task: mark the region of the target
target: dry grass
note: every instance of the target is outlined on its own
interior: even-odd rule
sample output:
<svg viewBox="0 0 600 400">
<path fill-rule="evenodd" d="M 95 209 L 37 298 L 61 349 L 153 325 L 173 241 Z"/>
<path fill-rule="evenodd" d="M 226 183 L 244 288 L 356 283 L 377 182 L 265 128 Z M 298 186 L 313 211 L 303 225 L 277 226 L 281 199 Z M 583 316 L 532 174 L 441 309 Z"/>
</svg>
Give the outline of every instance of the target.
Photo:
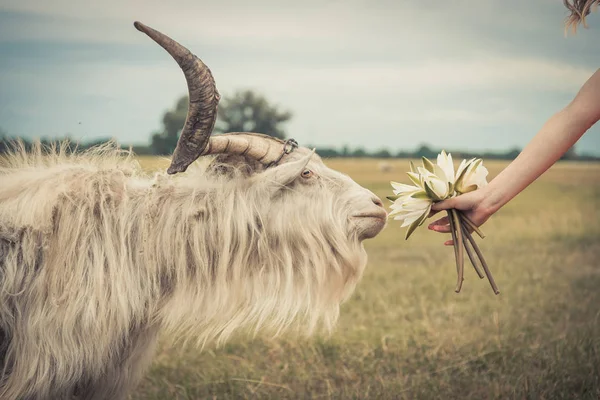
<svg viewBox="0 0 600 400">
<path fill-rule="evenodd" d="M 392 221 L 384 232 L 366 245 L 370 256 L 369 267 L 355 294 L 343 308 L 339 327 L 332 337 L 301 341 L 290 338 L 239 340 L 220 349 L 201 351 L 191 348 L 162 346 L 149 373 L 132 399 L 333 398 L 405 398 L 540 399 L 583 398 L 596 399 L 600 397 L 600 267 L 598 202 L 600 198 L 600 164 L 559 163 L 483 226 L 488 237 L 480 243 L 502 293 L 495 297 L 486 280 L 479 280 L 472 270 L 466 269 L 462 293 L 454 293 L 456 274 L 452 249 L 442 246 L 444 236 L 421 228 L 405 243 L 400 227 Z M 409 167 L 406 160 L 392 161 L 394 171 L 379 174 L 374 160 L 331 160 L 328 164 L 347 173 L 357 181 L 383 197 L 390 192 L 389 180 L 406 181 L 404 172 Z M 154 159 L 141 159 L 147 169 L 163 167 L 168 163 Z M 499 162 L 487 163 L 493 177 L 506 163 Z"/>
</svg>

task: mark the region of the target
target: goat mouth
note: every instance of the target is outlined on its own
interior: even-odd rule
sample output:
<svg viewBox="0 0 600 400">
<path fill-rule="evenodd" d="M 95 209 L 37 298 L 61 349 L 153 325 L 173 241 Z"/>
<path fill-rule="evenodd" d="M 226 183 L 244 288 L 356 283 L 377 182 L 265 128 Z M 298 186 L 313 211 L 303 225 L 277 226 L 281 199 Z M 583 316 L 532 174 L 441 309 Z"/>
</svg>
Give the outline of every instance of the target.
<svg viewBox="0 0 600 400">
<path fill-rule="evenodd" d="M 387 220 L 387 214 L 384 210 L 380 212 L 374 213 L 368 213 L 353 215 L 354 218 L 373 218 L 383 220 Z"/>
<path fill-rule="evenodd" d="M 373 238 L 381 232 L 386 225 L 387 221 L 387 213 L 383 210 L 378 211 L 374 211 L 353 215 L 352 220 L 354 227 L 358 234 L 359 241 Z"/>
</svg>

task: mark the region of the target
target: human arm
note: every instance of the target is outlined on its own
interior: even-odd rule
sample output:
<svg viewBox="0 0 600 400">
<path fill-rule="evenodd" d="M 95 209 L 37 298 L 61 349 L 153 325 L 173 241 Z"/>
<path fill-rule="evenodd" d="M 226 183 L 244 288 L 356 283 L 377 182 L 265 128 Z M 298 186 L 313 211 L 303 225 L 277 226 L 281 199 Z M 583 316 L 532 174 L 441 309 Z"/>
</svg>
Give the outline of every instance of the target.
<svg viewBox="0 0 600 400">
<path fill-rule="evenodd" d="M 484 188 L 435 204 L 432 210 L 437 211 L 453 208 L 460 210 L 478 226 L 482 225 L 493 214 L 533 182 L 557 161 L 568 149 L 572 147 L 585 132 L 600 119 L 600 68 L 592 75 L 582 87 L 571 103 L 550 118 L 514 161 L 509 164 L 505 169 Z M 446 217 L 431 223 L 429 229 L 444 233 L 450 232 Z"/>
</svg>

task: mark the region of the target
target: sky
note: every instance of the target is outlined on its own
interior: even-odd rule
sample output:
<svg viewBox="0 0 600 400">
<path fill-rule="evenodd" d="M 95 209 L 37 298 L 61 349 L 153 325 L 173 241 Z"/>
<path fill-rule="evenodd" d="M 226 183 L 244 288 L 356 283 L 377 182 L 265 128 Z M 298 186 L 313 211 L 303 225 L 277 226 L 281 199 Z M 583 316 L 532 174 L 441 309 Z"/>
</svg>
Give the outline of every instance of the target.
<svg viewBox="0 0 600 400">
<path fill-rule="evenodd" d="M 571 101 L 583 83 L 600 67 L 600 10 L 588 16 L 589 29 L 579 29 L 576 35 L 564 36 L 564 19 L 567 13 L 561 0 L 448 0 L 435 2 L 374 0 L 232 1 L 181 0 L 168 2 L 152 0 L 81 2 L 62 0 L 0 0 L 0 130 L 29 138 L 65 136 L 84 141 L 114 137 L 124 144 L 148 144 L 151 133 L 160 130 L 162 115 L 187 91 L 183 75 L 169 54 L 132 26 L 135 19 L 163 32 L 190 49 L 210 67 L 223 97 L 244 89 L 256 90 L 282 109 L 292 111 L 293 119 L 285 125 L 286 134 L 304 144 L 318 147 L 413 150 L 423 144 L 448 150 L 501 151 L 523 147 L 539 130 L 547 119 Z M 579 153 L 600 155 L 600 126 L 593 127 L 575 146 Z"/>
</svg>

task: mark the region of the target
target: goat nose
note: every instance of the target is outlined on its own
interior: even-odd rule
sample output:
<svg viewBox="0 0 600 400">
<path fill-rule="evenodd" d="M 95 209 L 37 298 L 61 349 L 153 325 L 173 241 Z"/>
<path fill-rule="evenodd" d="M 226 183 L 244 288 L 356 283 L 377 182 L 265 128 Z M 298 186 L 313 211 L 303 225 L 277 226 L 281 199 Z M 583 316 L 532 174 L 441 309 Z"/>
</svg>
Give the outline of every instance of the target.
<svg viewBox="0 0 600 400">
<path fill-rule="evenodd" d="M 380 198 L 376 196 L 373 196 L 372 199 L 373 203 L 378 206 L 381 207 L 383 207 L 383 204 Z"/>
</svg>

